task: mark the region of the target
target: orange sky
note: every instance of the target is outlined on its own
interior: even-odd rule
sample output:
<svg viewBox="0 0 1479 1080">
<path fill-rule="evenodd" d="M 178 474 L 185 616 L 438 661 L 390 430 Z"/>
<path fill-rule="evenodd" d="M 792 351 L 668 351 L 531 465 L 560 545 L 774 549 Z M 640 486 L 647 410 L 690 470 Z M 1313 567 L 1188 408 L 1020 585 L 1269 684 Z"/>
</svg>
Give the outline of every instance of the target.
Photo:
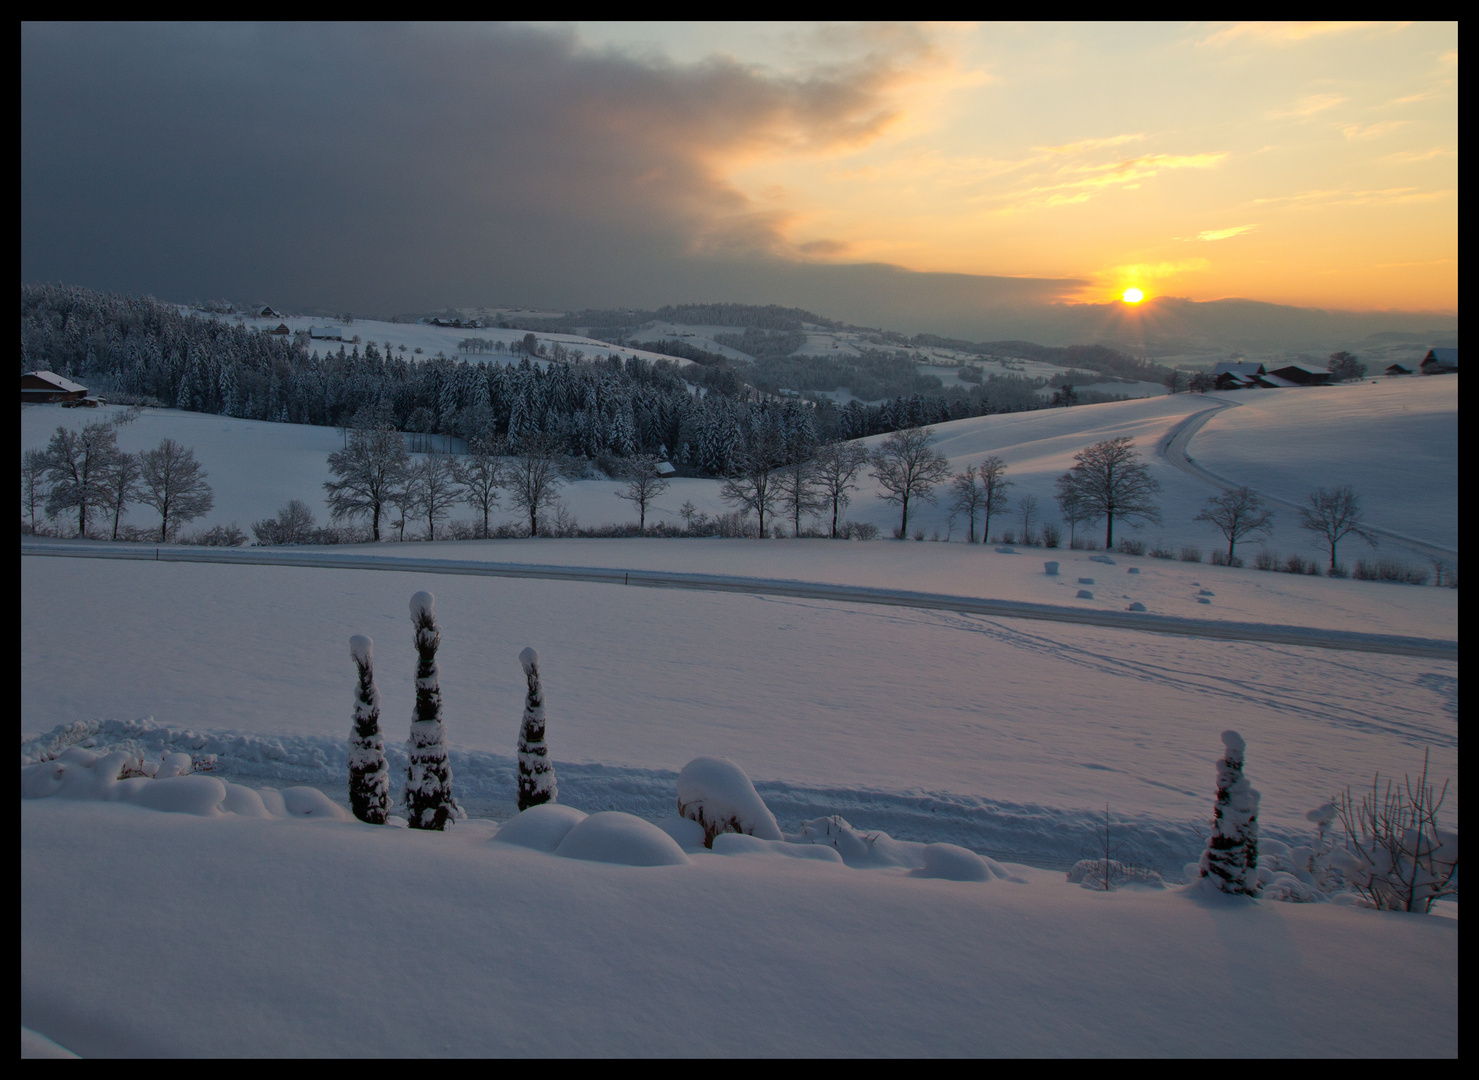
<svg viewBox="0 0 1479 1080">
<path fill-rule="evenodd" d="M 888 262 L 916 270 L 1088 279 L 1092 284 L 1071 298 L 1102 301 L 1135 284 L 1148 294 L 1207 300 L 1231 296 L 1330 308 L 1457 310 L 1457 27 L 1453 24 L 1106 25 L 901 27 L 581 26 L 577 35 L 587 47 L 643 52 L 690 65 L 718 55 L 799 82 L 856 69 L 872 93 L 850 122 L 819 130 L 802 109 L 746 140 L 711 151 L 706 167 L 743 198 L 743 214 L 765 216 L 789 253 L 811 260 Z"/>
</svg>

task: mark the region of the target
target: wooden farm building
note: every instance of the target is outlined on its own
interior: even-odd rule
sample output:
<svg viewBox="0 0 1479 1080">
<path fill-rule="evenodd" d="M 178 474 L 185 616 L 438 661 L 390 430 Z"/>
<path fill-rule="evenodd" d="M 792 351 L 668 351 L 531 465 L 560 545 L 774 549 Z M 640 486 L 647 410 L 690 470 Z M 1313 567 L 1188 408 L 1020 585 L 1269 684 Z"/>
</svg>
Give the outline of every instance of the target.
<svg viewBox="0 0 1479 1080">
<path fill-rule="evenodd" d="M 35 371 L 22 374 L 21 403 L 57 403 L 71 401 L 83 401 L 87 396 L 87 388 L 50 371 Z"/>
<path fill-rule="evenodd" d="M 1426 374 L 1458 373 L 1458 348 L 1432 348 L 1428 352 L 1421 363 L 1421 373 Z"/>
</svg>

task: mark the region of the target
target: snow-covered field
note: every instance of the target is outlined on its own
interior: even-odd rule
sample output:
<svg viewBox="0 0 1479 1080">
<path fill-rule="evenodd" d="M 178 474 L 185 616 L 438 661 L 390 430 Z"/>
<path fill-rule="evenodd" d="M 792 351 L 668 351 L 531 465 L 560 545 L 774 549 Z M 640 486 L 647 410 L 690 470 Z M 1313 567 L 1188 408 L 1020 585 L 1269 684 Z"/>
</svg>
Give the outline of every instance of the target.
<svg viewBox="0 0 1479 1080">
<path fill-rule="evenodd" d="M 383 570 L 22 557 L 22 760 L 36 761 L 71 746 L 215 758 L 209 777 L 122 781 L 99 798 L 22 799 L 22 1027 L 85 1056 L 132 1055 L 1457 1055 L 1457 902 L 1429 919 L 1316 903 L 1234 902 L 1153 889 L 1095 893 L 1066 883 L 1063 870 L 1092 852 L 1106 802 L 1123 854 L 1176 882 L 1202 845 L 1223 729 L 1243 734 L 1264 837 L 1294 843 L 1310 833 L 1305 813 L 1345 787 L 1422 767 L 1451 780 L 1443 820 L 1457 827 L 1457 658 L 1388 655 L 809 598 L 436 573 L 394 564 L 402 558 L 658 570 L 895 589 L 1113 613 L 1139 601 L 1152 616 L 1457 641 L 1457 592 L 1073 552 L 908 542 L 536 540 L 333 549 L 379 559 Z M 455 789 L 471 818 L 441 835 L 294 814 L 291 794 L 274 817 L 214 813 L 206 781 L 274 789 L 310 784 L 341 803 L 354 680 L 348 636 L 373 636 L 393 776 L 404 771 L 414 661 L 407 601 L 420 588 L 437 593 L 441 680 Z M 119 439 L 136 450 L 168 434 L 196 447 L 217 490 L 216 520 L 250 522 L 296 496 L 318 506 L 334 432 L 147 410 Z M 997 452 L 1042 504 L 1076 449 L 1120 433 L 1151 449 L 1207 400 L 1184 396 L 957 422 L 939 430 L 955 468 Z M 587 819 L 617 838 L 558 854 L 495 840 L 514 812 L 514 749 L 525 689 L 518 653 L 538 648 L 562 805 L 635 815 Z M 839 861 L 816 844 L 726 843 L 706 852 L 674 822 L 679 769 L 700 755 L 738 762 L 792 840 L 818 839 L 818 819 L 840 814 Z M 1384 493 L 1381 410 L 1327 413 L 1349 450 L 1309 484 L 1366 481 Z M 1166 525 L 1146 538 L 1214 545 L 1189 519 L 1211 489 L 1157 457 Z M 626 518 L 610 482 L 584 481 L 565 496 L 584 523 Z M 23 449 L 98 414 L 23 407 Z M 1408 441 L 1456 423 L 1456 379 L 1391 383 L 1448 399 Z M 1237 479 L 1246 459 L 1213 457 L 1199 440 L 1247 406 L 1222 411 L 1191 443 L 1198 464 Z M 1258 461 L 1278 458 L 1280 431 L 1326 423 L 1318 410 L 1293 422 L 1260 421 Z M 1456 504 L 1456 457 L 1406 484 Z M 663 500 L 717 509 L 714 482 L 689 480 Z M 893 511 L 862 491 L 850 516 L 887 525 Z M 628 865 L 667 843 L 677 865 Z"/>
</svg>

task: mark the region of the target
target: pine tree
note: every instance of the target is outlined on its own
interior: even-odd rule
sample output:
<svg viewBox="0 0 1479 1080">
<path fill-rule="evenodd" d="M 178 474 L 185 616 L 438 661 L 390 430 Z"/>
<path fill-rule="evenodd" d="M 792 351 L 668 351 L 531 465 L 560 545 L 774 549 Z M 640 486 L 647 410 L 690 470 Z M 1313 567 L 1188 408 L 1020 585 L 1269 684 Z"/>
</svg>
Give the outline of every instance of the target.
<svg viewBox="0 0 1479 1080">
<path fill-rule="evenodd" d="M 442 831 L 451 820 L 465 818 L 465 814 L 452 795 L 452 777 L 444 743 L 438 670 L 435 659 L 440 637 L 433 613 L 434 596 L 421 590 L 412 596 L 410 603 L 418 661 L 416 671 L 416 700 L 408 743 L 409 764 L 404 799 L 409 827 Z"/>
<path fill-rule="evenodd" d="M 350 640 L 351 653 L 358 673 L 358 682 L 355 695 L 354 725 L 349 741 L 348 763 L 350 805 L 356 818 L 371 824 L 384 824 L 390 807 L 388 766 L 384 752 L 384 741 L 379 729 L 380 695 L 373 678 L 373 641 L 364 635 L 353 635 Z"/>
<path fill-rule="evenodd" d="M 1200 863 L 1200 877 L 1209 879 L 1219 891 L 1235 895 L 1255 896 L 1258 891 L 1257 815 L 1260 796 L 1250 785 L 1243 772 L 1246 743 L 1236 731 L 1224 731 L 1221 737 L 1225 747 L 1225 756 L 1218 764 L 1218 780 L 1211 835 Z"/>
<path fill-rule="evenodd" d="M 558 789 L 545 738 L 544 696 L 538 669 L 538 653 L 532 648 L 525 648 L 518 656 L 526 676 L 528 687 L 518 746 L 518 807 L 521 812 L 531 806 L 557 802 Z"/>
</svg>

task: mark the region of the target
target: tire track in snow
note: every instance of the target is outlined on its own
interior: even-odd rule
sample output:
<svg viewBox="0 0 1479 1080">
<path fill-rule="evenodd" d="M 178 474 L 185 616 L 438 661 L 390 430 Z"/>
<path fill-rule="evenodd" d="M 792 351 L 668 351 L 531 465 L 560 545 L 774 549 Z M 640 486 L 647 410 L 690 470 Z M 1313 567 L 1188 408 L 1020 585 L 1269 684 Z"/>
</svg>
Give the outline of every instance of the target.
<svg viewBox="0 0 1479 1080">
<path fill-rule="evenodd" d="M 868 587 L 725 575 L 472 561 L 303 551 L 218 549 L 191 547 L 145 547 L 86 542 L 22 541 L 22 556 L 88 558 L 389 571 L 553 580 L 771 596 L 946 611 L 963 614 L 1077 624 L 1174 635 L 1458 661 L 1458 642 L 1285 625 L 1211 621 L 1159 615 L 1147 612 L 1105 612 L 1026 602 Z"/>
</svg>

